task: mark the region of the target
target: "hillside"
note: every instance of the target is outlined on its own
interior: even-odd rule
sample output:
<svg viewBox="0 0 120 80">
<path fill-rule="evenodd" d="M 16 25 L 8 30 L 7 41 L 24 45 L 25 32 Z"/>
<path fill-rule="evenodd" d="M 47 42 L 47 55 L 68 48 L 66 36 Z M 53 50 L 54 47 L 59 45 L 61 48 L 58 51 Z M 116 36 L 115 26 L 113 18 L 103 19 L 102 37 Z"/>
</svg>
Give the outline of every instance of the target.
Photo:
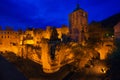
<svg viewBox="0 0 120 80">
<path fill-rule="evenodd" d="M 114 15 L 107 18 L 107 19 L 100 21 L 100 22 L 104 28 L 108 28 L 113 29 L 114 26 L 119 22 L 120 22 L 120 13 L 118 13 Z"/>
<path fill-rule="evenodd" d="M 94 26 L 98 27 L 98 26 L 103 28 L 104 30 L 109 31 L 113 33 L 114 31 L 113 27 L 119 22 L 120 22 L 120 13 L 118 13 L 116 14 L 111 16 L 103 20 L 98 22 L 94 21 L 89 24 L 89 26 Z"/>
</svg>

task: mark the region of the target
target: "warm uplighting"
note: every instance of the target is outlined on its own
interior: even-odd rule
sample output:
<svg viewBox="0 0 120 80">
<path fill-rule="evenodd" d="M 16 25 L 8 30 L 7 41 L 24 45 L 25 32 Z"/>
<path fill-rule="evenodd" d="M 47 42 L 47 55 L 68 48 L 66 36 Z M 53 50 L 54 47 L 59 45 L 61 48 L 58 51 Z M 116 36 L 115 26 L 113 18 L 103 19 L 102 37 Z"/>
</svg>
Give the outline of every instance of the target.
<svg viewBox="0 0 120 80">
<path fill-rule="evenodd" d="M 81 8 L 77 5 L 77 7 L 69 16 L 69 27 L 64 25 L 63 24 L 61 28 L 56 28 L 51 26 L 47 26 L 46 29 L 46 30 L 31 28 L 24 31 L 15 31 L 7 30 L 3 32 L 1 29 L 0 34 L 0 50 L 5 53 L 6 51 L 15 53 L 18 56 L 26 59 L 27 58 L 41 65 L 42 65 L 43 72 L 48 73 L 53 73 L 59 71 L 61 68 L 62 67 L 68 64 L 69 64 L 77 68 L 79 71 L 83 69 L 86 73 L 95 74 L 105 74 L 108 68 L 103 64 L 102 60 L 106 60 L 106 59 L 108 56 L 109 53 L 110 55 L 112 51 L 114 46 L 113 37 L 107 31 L 102 29 L 100 24 L 96 23 L 93 24 L 89 26 L 88 23 L 88 13 Z M 4 35 L 2 34 L 5 33 Z M 96 26 L 97 24 L 97 28 Z"/>
<path fill-rule="evenodd" d="M 104 73 L 106 73 L 106 69 L 105 68 L 101 68 L 101 72 Z"/>
<path fill-rule="evenodd" d="M 32 40 L 26 40 L 25 39 L 24 44 L 34 44 L 34 41 Z"/>
</svg>

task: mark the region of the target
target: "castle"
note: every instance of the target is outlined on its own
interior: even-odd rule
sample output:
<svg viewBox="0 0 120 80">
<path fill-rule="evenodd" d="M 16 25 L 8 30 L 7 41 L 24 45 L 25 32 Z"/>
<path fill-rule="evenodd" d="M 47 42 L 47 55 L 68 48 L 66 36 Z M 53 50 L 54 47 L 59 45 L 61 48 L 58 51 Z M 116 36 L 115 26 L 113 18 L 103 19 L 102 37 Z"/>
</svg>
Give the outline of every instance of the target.
<svg viewBox="0 0 120 80">
<path fill-rule="evenodd" d="M 46 30 L 38 29 L 28 29 L 25 31 L 15 31 L 11 29 L 1 30 L 0 31 L 0 45 L 2 49 L 0 50 L 5 51 L 10 51 L 12 50 L 8 47 L 14 48 L 24 44 L 40 45 L 39 44 L 42 38 L 50 39 L 51 31 L 52 31 L 51 26 L 47 26 Z M 81 43 L 86 39 L 85 34 L 87 31 L 87 24 L 88 26 L 87 19 L 87 11 L 86 13 L 83 9 L 79 8 L 79 6 L 78 4 L 76 8 L 69 16 L 69 29 L 68 27 L 64 25 L 60 28 L 56 28 L 58 33 L 58 38 L 62 40 L 62 34 L 69 35 L 73 40 L 78 42 Z M 12 52 L 13 50 L 16 54 L 18 52 L 16 48 L 15 51 L 13 48 Z M 4 47 L 5 45 L 5 49 Z"/>
<path fill-rule="evenodd" d="M 73 62 L 73 58 L 74 56 L 71 51 L 71 50 L 66 48 L 66 51 L 64 48 L 63 51 L 59 51 L 59 46 L 57 51 L 54 50 L 57 49 L 57 44 L 61 43 L 66 40 L 67 42 L 68 38 L 72 41 L 74 41 L 80 44 L 84 43 L 87 39 L 86 35 L 87 31 L 88 22 L 87 21 L 87 11 L 86 13 L 83 9 L 79 8 L 79 6 L 78 4 L 76 8 L 69 16 L 69 27 L 68 27 L 64 25 L 60 28 L 57 28 L 55 29 L 50 26 L 48 26 L 47 25 L 46 30 L 38 29 L 33 29 L 35 28 L 29 29 L 28 29 L 25 31 L 20 31 L 22 30 L 16 31 L 9 29 L 4 30 L 0 30 L 0 51 L 4 53 L 5 52 L 13 52 L 18 56 L 25 58 L 27 58 L 31 59 L 36 62 L 42 65 L 43 67 L 43 71 L 47 73 L 52 73 L 58 71 L 60 68 L 62 66 L 69 63 Z M 52 40 L 51 38 L 52 36 Z M 56 36 L 57 35 L 59 36 Z"/>
<path fill-rule="evenodd" d="M 23 31 L 21 30 L 15 31 L 9 28 L 8 28 L 5 30 L 0 30 L 0 52 L 4 53 L 3 54 L 7 52 L 13 52 L 17 56 L 21 57 L 25 59 L 30 59 L 35 62 L 42 65 L 43 71 L 46 73 L 53 73 L 59 70 L 60 70 L 61 67 L 67 64 L 69 64 L 75 61 L 75 57 L 76 57 L 75 53 L 80 53 L 81 46 L 81 44 L 84 48 L 86 44 L 86 41 L 88 41 L 88 14 L 82 8 L 81 9 L 77 3 L 77 5 L 75 9 L 72 13 L 69 14 L 69 27 L 63 24 L 61 28 L 55 28 L 51 26 L 47 26 L 45 31 L 39 28 L 28 28 L 27 30 Z M 113 37 L 106 36 L 108 37 L 106 38 L 101 37 L 102 40 L 102 44 L 97 44 L 93 51 L 95 50 L 96 51 L 100 54 L 99 55 L 100 60 L 105 60 L 109 52 L 110 54 L 114 46 L 113 41 Z M 95 35 L 96 36 L 98 37 L 98 34 L 95 33 L 99 33 L 102 37 L 105 32 L 101 32 L 99 29 L 98 31 L 93 28 L 91 29 L 94 29 L 92 33 L 94 34 L 90 35 L 89 36 Z M 114 27 L 115 35 L 116 36 L 119 38 L 118 31 L 119 33 L 119 24 Z M 81 64 L 79 65 L 83 67 L 85 62 L 85 58 Z M 87 49 L 82 51 L 88 55 L 89 53 L 90 52 L 86 52 Z M 91 56 L 89 56 L 89 59 L 90 58 L 96 55 L 93 55 L 90 51 Z M 76 51 L 75 52 L 73 48 L 75 48 Z M 87 63 L 88 58 L 88 56 L 86 61 Z M 95 25 L 94 27 L 96 27 Z"/>
</svg>

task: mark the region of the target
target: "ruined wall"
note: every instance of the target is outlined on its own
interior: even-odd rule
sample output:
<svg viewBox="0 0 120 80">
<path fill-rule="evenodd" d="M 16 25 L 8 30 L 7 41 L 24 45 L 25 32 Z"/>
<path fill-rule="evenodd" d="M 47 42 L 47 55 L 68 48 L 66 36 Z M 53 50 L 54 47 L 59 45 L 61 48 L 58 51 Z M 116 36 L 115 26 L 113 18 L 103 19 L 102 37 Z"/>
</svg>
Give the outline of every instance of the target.
<svg viewBox="0 0 120 80">
<path fill-rule="evenodd" d="M 19 38 L 18 34 L 19 36 L 18 32 L 10 30 L 1 30 L 0 33 L 0 51 L 4 51 L 2 52 L 8 51 L 18 53 L 19 39 Z"/>
</svg>

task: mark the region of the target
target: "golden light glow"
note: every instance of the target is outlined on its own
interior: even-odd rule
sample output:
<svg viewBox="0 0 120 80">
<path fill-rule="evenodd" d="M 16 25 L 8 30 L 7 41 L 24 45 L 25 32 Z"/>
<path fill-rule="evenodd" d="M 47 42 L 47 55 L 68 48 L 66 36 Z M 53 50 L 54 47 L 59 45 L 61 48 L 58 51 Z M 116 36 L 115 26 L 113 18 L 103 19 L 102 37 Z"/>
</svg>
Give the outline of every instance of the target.
<svg viewBox="0 0 120 80">
<path fill-rule="evenodd" d="M 24 58 L 28 58 L 42 65 L 43 71 L 47 73 L 53 73 L 57 71 L 63 66 L 67 64 L 69 64 L 73 62 L 77 65 L 77 68 L 81 68 L 79 69 L 85 68 L 86 64 L 88 64 L 90 65 L 89 70 L 87 67 L 86 72 L 90 73 L 101 74 L 105 74 L 108 69 L 106 65 L 103 64 L 98 62 L 95 64 L 94 65 L 95 60 L 98 60 L 99 58 L 99 61 L 104 60 L 107 58 L 108 53 L 112 50 L 113 46 L 113 41 L 110 41 L 110 39 L 107 40 L 101 39 L 99 39 L 104 41 L 101 41 L 101 44 L 97 43 L 100 45 L 93 47 L 89 48 L 87 44 L 88 38 L 89 37 L 91 37 L 92 36 L 88 34 L 88 31 L 87 12 L 83 11 L 82 9 L 78 9 L 69 15 L 70 29 L 66 26 L 64 25 L 60 28 L 56 28 L 55 33 L 53 32 L 53 36 L 52 33 L 53 29 L 49 26 L 47 26 L 46 30 L 30 29 L 31 30 L 27 29 L 26 31 L 19 32 L 21 31 L 7 31 L 9 30 L 3 31 L 1 29 L 0 34 L 0 50 L 3 52 L 10 51 L 8 52 L 13 52 L 17 55 Z M 53 57 L 53 51 L 54 53 L 54 59 L 51 58 L 51 54 Z M 99 37 L 101 37 L 103 33 L 99 35 L 101 36 Z M 53 39 L 49 39 L 51 38 L 51 34 Z M 100 33 L 101 33 L 99 30 L 97 31 Z M 99 57 L 99 53 L 100 55 L 100 60 Z M 62 38 L 62 36 L 64 37 L 66 38 Z M 96 29 L 93 30 L 97 30 L 97 27 Z M 91 43 L 90 47 L 92 45 Z M 117 27 L 115 30 L 116 31 Z M 98 36 L 98 35 L 94 35 L 97 36 Z M 113 38 L 111 39 L 112 40 L 113 40 Z M 57 33 L 57 37 L 56 35 Z M 61 42 L 60 40 L 61 38 Z"/>
<path fill-rule="evenodd" d="M 25 39 L 24 44 L 34 44 L 34 41 L 32 40 L 26 40 Z"/>
</svg>

